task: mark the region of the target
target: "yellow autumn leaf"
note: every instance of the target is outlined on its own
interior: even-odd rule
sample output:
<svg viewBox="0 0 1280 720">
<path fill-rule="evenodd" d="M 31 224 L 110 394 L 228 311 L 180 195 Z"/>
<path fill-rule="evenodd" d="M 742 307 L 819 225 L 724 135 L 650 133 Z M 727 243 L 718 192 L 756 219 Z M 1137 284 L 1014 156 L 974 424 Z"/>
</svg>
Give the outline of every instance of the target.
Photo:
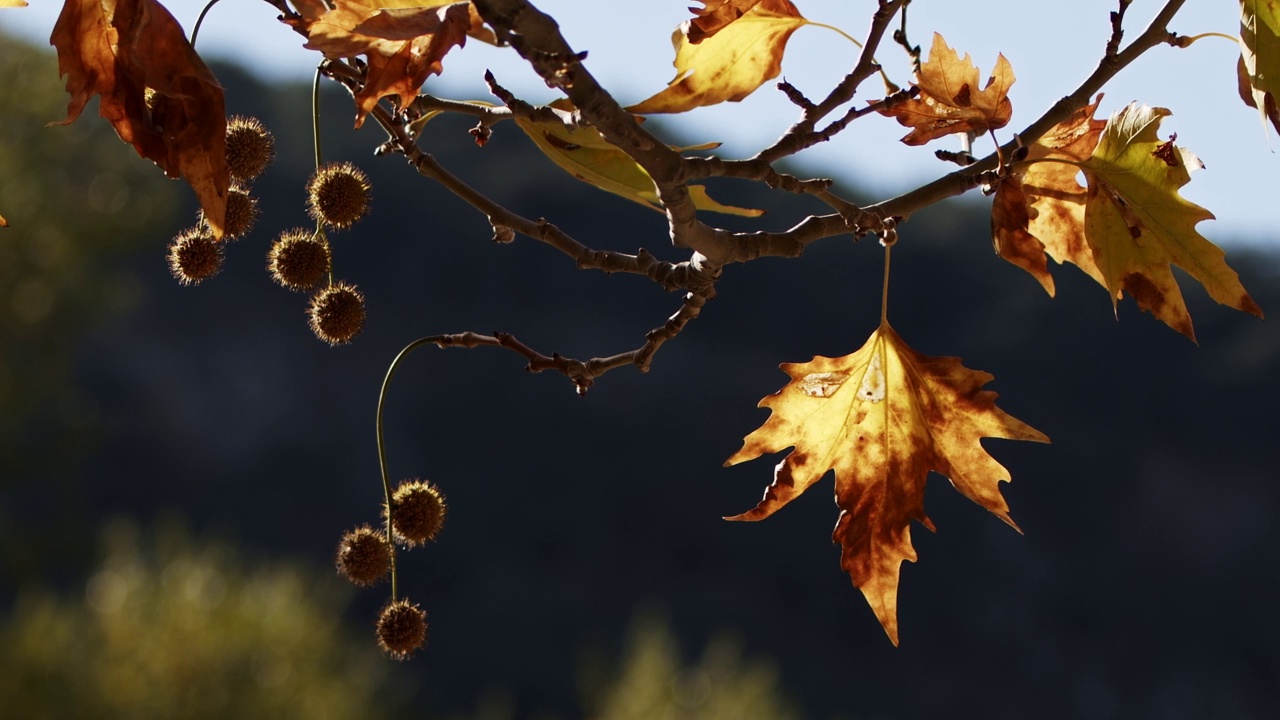
<svg viewBox="0 0 1280 720">
<path fill-rule="evenodd" d="M 1122 290 L 1133 295 L 1139 306 L 1194 341 L 1192 322 L 1169 265 L 1178 265 L 1203 284 L 1210 296 L 1220 303 L 1261 317 L 1261 310 L 1243 288 L 1236 273 L 1225 263 L 1225 253 L 1194 230 L 1197 223 L 1214 217 L 1211 212 L 1183 198 L 1177 191 L 1190 180 L 1190 172 L 1203 166 L 1197 157 L 1170 141 L 1163 142 L 1156 136 L 1162 118 L 1171 114 L 1169 110 L 1132 103 L 1111 116 L 1091 157 L 1081 165 L 1088 184 L 1084 233 L 1100 273 L 1115 302 Z"/>
<path fill-rule="evenodd" d="M 0 0 L 0 8 L 10 8 L 25 7 L 29 5 L 25 0 Z M 6 226 L 1 216 L 0 218 L 0 227 Z"/>
<path fill-rule="evenodd" d="M 1242 99 L 1246 104 L 1259 110 L 1264 126 L 1267 120 L 1280 132 L 1280 111 L 1277 107 L 1276 93 L 1280 88 L 1280 0 L 1241 0 L 1240 46 L 1241 56 L 1238 65 L 1239 90 Z"/>
<path fill-rule="evenodd" d="M 560 101 L 555 109 L 557 120 L 539 121 L 517 117 L 515 121 L 547 157 L 576 178 L 604 190 L 657 210 L 662 210 L 663 206 L 650 175 L 634 159 L 606 140 L 594 128 L 575 124 L 565 102 Z M 720 203 L 711 198 L 703 186 L 689 185 L 688 189 L 693 203 L 697 209 L 748 217 L 756 217 L 763 214 L 762 210 L 737 207 Z"/>
<path fill-rule="evenodd" d="M 725 462 L 731 465 L 795 447 L 776 467 L 774 480 L 756 508 L 727 520 L 762 520 L 804 492 L 830 470 L 835 470 L 836 501 L 841 511 L 832 538 L 842 548 L 841 565 L 864 595 L 893 643 L 899 644 L 896 608 L 901 562 L 917 560 L 909 533 L 912 519 L 934 530 L 923 506 L 926 476 L 932 471 L 947 477 L 956 489 L 1015 528 L 998 485 L 1010 475 L 980 444 L 983 437 L 1049 442 L 1047 436 L 995 407 L 996 392 L 981 390 L 993 376 L 965 368 L 957 357 L 931 357 L 914 352 L 885 321 L 858 352 L 839 358 L 816 357 L 810 362 L 781 365 L 792 381 L 759 404 L 773 411 L 767 421 L 744 439 L 744 446 Z"/>
<path fill-rule="evenodd" d="M 979 87 L 979 74 L 968 53 L 962 58 L 948 45 L 940 34 L 935 33 L 927 61 L 922 64 L 916 83 L 920 90 L 918 97 L 879 112 L 895 118 L 904 126 L 913 130 L 900 140 L 907 145 L 921 145 L 939 137 L 962 132 L 982 134 L 1005 126 L 1011 118 L 1012 107 L 1007 94 L 1015 79 L 1011 66 L 1002 54 L 998 55 L 995 68 L 985 87 Z"/>
<path fill-rule="evenodd" d="M 808 22 L 789 0 L 760 0 L 736 18 L 718 27 L 714 35 L 702 36 L 701 42 L 690 41 L 690 33 L 697 31 L 693 21 L 688 21 L 675 31 L 672 38 L 676 51 L 675 66 L 677 75 L 667 88 L 627 110 L 637 114 L 676 113 L 728 101 L 739 101 L 781 72 L 781 60 L 790 36 Z"/>
</svg>

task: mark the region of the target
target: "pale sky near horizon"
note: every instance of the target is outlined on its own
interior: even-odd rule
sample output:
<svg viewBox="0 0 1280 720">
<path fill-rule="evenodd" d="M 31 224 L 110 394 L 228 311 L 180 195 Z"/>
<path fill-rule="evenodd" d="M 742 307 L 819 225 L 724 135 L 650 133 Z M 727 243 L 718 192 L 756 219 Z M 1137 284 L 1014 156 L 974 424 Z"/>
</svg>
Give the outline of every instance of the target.
<svg viewBox="0 0 1280 720">
<path fill-rule="evenodd" d="M 1108 86 L 1099 114 L 1113 113 L 1132 101 L 1170 108 L 1174 114 L 1161 125 L 1161 136 L 1178 133 L 1178 141 L 1200 157 L 1206 165 L 1182 191 L 1185 197 L 1210 209 L 1219 219 L 1199 224 L 1198 230 L 1213 242 L 1242 239 L 1280 248 L 1280 160 L 1275 132 L 1266 132 L 1257 111 L 1242 104 L 1237 93 L 1235 67 L 1240 52 L 1233 42 L 1210 36 L 1183 50 L 1162 45 L 1138 60 Z M 943 0 L 914 0 L 908 13 L 910 39 L 928 51 L 933 31 L 941 32 L 956 51 L 971 54 L 984 80 L 1001 52 L 1010 62 L 1018 79 L 1009 93 L 1015 112 L 1011 124 L 998 134 L 1002 141 L 1029 123 L 1093 71 L 1110 32 L 1109 14 L 1116 0 L 947 2 Z M 626 105 L 658 92 L 674 76 L 671 31 L 689 16 L 687 0 L 653 0 L 632 4 L 561 0 L 535 0 L 536 5 L 556 18 L 573 48 L 588 51 L 587 68 Z M 889 197 L 953 169 L 932 157 L 933 149 L 958 149 L 952 138 L 936 141 L 923 148 L 908 148 L 897 141 L 907 131 L 891 119 L 871 116 L 858 121 L 834 141 L 808 150 L 796 159 L 802 173 L 834 177 L 843 187 L 861 187 Z M 302 38 L 275 21 L 275 9 L 258 0 L 223 0 L 209 13 L 197 45 L 206 56 L 239 60 L 260 75 L 276 80 L 310 81 L 318 55 L 302 48 Z M 797 109 L 768 83 L 744 102 L 699 109 L 663 120 L 674 144 L 722 140 L 721 155 L 742 158 L 771 143 L 797 119 Z M 427 91 L 458 99 L 490 99 L 481 76 L 490 68 L 501 83 L 529 102 L 545 102 L 555 97 L 513 52 L 473 41 L 445 57 L 445 75 L 428 79 Z M 852 66 L 858 48 L 828 28 L 803 27 L 793 35 L 783 62 L 783 76 L 811 97 L 818 98 Z M 1189 0 L 1171 27 L 1180 34 L 1238 33 L 1238 3 L 1230 0 Z M 839 27 L 855 37 L 862 36 L 876 4 L 873 0 L 793 0 L 807 19 Z M 0 29 L 45 43 L 62 4 L 56 0 L 30 0 L 30 7 L 0 10 Z M 885 43 L 878 54 L 891 77 L 902 86 L 911 80 L 907 58 L 895 44 Z M 1128 11 L 1127 36 L 1137 36 L 1163 2 L 1135 0 Z M 189 30 L 205 2 L 193 0 L 161 0 Z M 881 92 L 879 81 L 865 83 L 866 92 Z M 989 153 L 990 143 L 979 143 L 974 154 Z"/>
</svg>

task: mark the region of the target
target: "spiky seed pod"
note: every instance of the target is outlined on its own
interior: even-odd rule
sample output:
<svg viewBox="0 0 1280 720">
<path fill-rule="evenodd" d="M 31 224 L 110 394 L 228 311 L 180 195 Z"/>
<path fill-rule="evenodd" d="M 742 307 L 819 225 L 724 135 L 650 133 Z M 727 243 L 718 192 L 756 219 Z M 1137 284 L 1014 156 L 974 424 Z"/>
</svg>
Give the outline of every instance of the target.
<svg viewBox="0 0 1280 720">
<path fill-rule="evenodd" d="M 310 326 L 318 338 L 332 345 L 346 344 L 362 330 L 365 318 L 364 296 L 353 286 L 342 282 L 323 288 L 313 296 L 308 311 Z"/>
<path fill-rule="evenodd" d="M 251 230 L 259 215 L 258 200 L 250 195 L 247 188 L 233 183 L 228 190 L 227 202 L 223 230 L 223 238 L 227 240 L 233 240 L 241 238 Z M 199 216 L 201 225 L 208 226 L 202 209 Z"/>
<path fill-rule="evenodd" d="M 392 507 L 394 511 L 392 525 L 397 537 L 410 547 L 427 543 L 439 533 L 445 519 L 446 507 L 443 496 L 437 487 L 427 482 L 419 480 L 403 481 L 392 494 Z M 384 504 L 384 518 L 387 510 Z"/>
<path fill-rule="evenodd" d="M 382 611 L 377 623 L 378 645 L 394 659 L 401 660 L 408 659 L 412 653 L 424 645 L 427 631 L 427 625 L 424 611 L 404 598 L 386 606 Z"/>
<path fill-rule="evenodd" d="M 275 282 L 292 290 L 309 290 L 319 284 L 331 268 L 331 252 L 328 243 L 312 231 L 300 228 L 284 231 L 275 241 L 269 250 L 267 268 Z"/>
<path fill-rule="evenodd" d="M 223 260 L 223 245 L 215 240 L 207 228 L 198 226 L 185 230 L 173 239 L 168 247 L 167 257 L 172 274 L 184 285 L 194 285 L 215 274 L 220 270 Z"/>
<path fill-rule="evenodd" d="M 257 118 L 240 116 L 235 116 L 228 120 L 226 134 L 226 148 L 227 162 L 232 178 L 247 183 L 261 174 L 274 158 L 274 137 Z"/>
<path fill-rule="evenodd" d="M 335 561 L 339 573 L 358 586 L 370 586 L 382 579 L 390 571 L 391 561 L 391 549 L 384 535 L 367 526 L 362 526 L 346 533 L 342 538 L 337 549 Z"/>
<path fill-rule="evenodd" d="M 349 162 L 328 164 L 317 170 L 308 183 L 308 206 L 311 216 L 317 220 L 335 228 L 341 229 L 349 227 L 366 213 L 370 198 L 370 185 L 365 174 Z"/>
</svg>

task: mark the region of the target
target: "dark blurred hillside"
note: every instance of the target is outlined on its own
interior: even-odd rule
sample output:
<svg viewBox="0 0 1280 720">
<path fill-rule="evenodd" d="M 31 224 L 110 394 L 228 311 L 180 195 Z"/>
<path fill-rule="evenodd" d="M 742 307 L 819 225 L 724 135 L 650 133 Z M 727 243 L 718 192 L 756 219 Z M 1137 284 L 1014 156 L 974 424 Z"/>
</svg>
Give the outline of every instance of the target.
<svg viewBox="0 0 1280 720">
<path fill-rule="evenodd" d="M 1004 488 L 1022 537 L 932 477 L 927 506 L 939 534 L 914 531 L 921 562 L 904 568 L 900 600 L 902 648 L 894 649 L 838 563 L 830 478 L 765 523 L 733 524 L 719 518 L 751 508 L 769 482 L 775 457 L 724 470 L 720 464 L 767 415 L 755 403 L 785 382 L 777 364 L 855 351 L 877 324 L 882 253 L 873 241 L 821 241 L 800 260 L 765 260 L 728 268 L 718 297 L 680 337 L 663 348 L 647 376 L 624 368 L 601 379 L 584 400 L 561 375 L 527 375 L 518 356 L 493 350 L 419 350 L 396 376 L 386 417 L 391 473 L 436 481 L 449 496 L 449 525 L 435 545 L 402 556 L 402 587 L 429 610 L 429 647 L 407 667 L 420 681 L 415 708 L 433 716 L 466 711 L 488 689 L 509 691 L 519 716 L 577 713 L 581 667 L 613 654 L 636 608 L 664 607 L 687 650 L 726 628 L 779 662 L 782 685 L 811 718 L 1265 718 L 1280 702 L 1280 620 L 1272 609 L 1280 584 L 1280 488 L 1271 464 L 1279 436 L 1271 411 L 1280 401 L 1280 326 L 1218 307 L 1185 282 L 1200 344 L 1196 346 L 1124 302 L 1115 321 L 1105 293 L 1074 268 L 1059 271 L 1057 300 L 991 252 L 982 203 L 946 205 L 912 219 L 895 251 L 890 318 L 904 339 L 922 353 L 963 356 L 966 366 L 994 373 L 1003 408 L 1053 437 L 1052 446 L 993 441 L 988 445 L 1016 480 Z M 511 332 L 539 349 L 584 357 L 630 350 L 677 308 L 680 299 L 636 278 L 575 271 L 570 261 L 526 238 L 495 245 L 484 217 L 418 176 L 397 157 L 373 158 L 377 130 L 350 131 L 350 99 L 325 93 L 325 159 L 355 161 L 373 177 L 374 213 L 334 239 L 337 276 L 360 286 L 368 298 L 369 325 L 352 346 L 330 349 L 311 336 L 304 319 L 305 298 L 272 285 L 263 268 L 269 241 L 281 229 L 307 225 L 303 186 L 311 168 L 308 90 L 263 87 L 235 69 L 219 68 L 231 112 L 258 114 L 278 135 L 279 160 L 255 186 L 264 212 L 254 233 L 232 246 L 222 275 L 196 288 L 180 288 L 164 266 L 164 236 L 122 263 L 141 285 L 135 310 L 80 333 L 74 381 L 97 406 L 103 440 L 75 475 L 76 502 L 105 516 L 179 508 L 196 526 L 228 529 L 253 547 L 299 555 L 322 567 L 344 529 L 377 519 L 380 495 L 373 423 L 378 389 L 391 357 L 416 336 L 467 330 Z M 464 124 L 441 118 L 428 126 L 427 147 L 447 166 L 523 215 L 548 218 L 592 247 L 652 251 L 672 260 L 662 216 L 566 178 L 510 125 L 499 125 L 487 148 L 475 148 Z M 1234 246 L 1228 257 L 1264 310 L 1280 310 L 1277 254 Z M 770 228 L 783 229 L 817 208 L 733 185 L 715 186 L 718 198 L 768 208 Z M 34 480 L 4 488 L 4 506 L 47 507 L 49 488 Z M 384 597 L 381 590 L 361 592 L 356 621 L 370 618 Z"/>
</svg>

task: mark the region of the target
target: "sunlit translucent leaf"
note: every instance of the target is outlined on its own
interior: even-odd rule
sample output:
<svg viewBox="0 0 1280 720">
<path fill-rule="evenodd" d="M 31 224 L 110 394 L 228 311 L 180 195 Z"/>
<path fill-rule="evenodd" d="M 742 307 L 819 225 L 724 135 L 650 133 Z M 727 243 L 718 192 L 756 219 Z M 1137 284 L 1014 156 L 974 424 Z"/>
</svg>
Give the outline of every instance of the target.
<svg viewBox="0 0 1280 720">
<path fill-rule="evenodd" d="M 1030 168 L 1015 174 L 1009 188 L 1000 187 L 993 219 L 997 248 L 1021 248 L 1005 256 L 1026 268 L 1034 259 L 1034 247 L 1027 236 L 1037 238 L 1056 259 L 1074 261 L 1106 288 L 1115 303 L 1128 292 L 1142 308 L 1194 341 L 1193 323 L 1170 267 L 1176 264 L 1201 283 L 1212 298 L 1220 303 L 1261 317 L 1261 311 L 1225 261 L 1225 252 L 1196 232 L 1196 224 L 1214 217 L 1209 211 L 1183 198 L 1178 190 L 1190 181 L 1190 172 L 1204 166 L 1197 157 L 1172 142 L 1160 140 L 1156 131 L 1169 110 L 1132 104 L 1112 115 L 1099 131 L 1099 121 L 1091 117 L 1096 103 L 1054 130 L 1063 138 L 1076 137 L 1057 147 L 1036 146 Z M 1016 211 L 1019 190 L 1027 212 L 1023 218 Z M 1048 275 L 1041 269 L 1027 268 L 1045 284 Z M 1087 186 L 1082 189 L 1075 179 L 1077 171 L 1083 171 Z M 1087 157 L 1081 158 L 1089 144 L 1095 145 Z"/>
<path fill-rule="evenodd" d="M 1276 91 L 1280 89 L 1280 0 L 1241 0 L 1241 14 L 1240 37 L 1241 55 L 1238 65 L 1239 88 L 1241 97 L 1246 104 L 1258 109 L 1264 123 L 1269 119 L 1274 127 L 1280 132 L 1280 111 L 1277 107 Z"/>
<path fill-rule="evenodd" d="M 808 22 L 789 0 L 760 0 L 735 19 L 719 27 L 713 36 L 701 36 L 701 42 L 691 41 L 690 36 L 695 27 L 690 20 L 676 30 L 672 39 L 676 50 L 675 67 L 678 74 L 666 89 L 628 109 L 639 114 L 684 112 L 696 107 L 741 100 L 781 72 L 781 62 L 787 42 L 793 33 Z"/>
<path fill-rule="evenodd" d="M 516 118 L 517 124 L 551 160 L 576 178 L 612 193 L 661 211 L 663 206 L 650 176 L 638 163 L 624 152 L 606 141 L 594 128 L 574 124 L 571 111 L 557 109 L 557 119 L 546 121 L 536 121 L 525 118 Z M 764 214 L 762 210 L 736 207 L 719 203 L 708 196 L 704 187 L 690 184 L 687 189 L 695 206 L 699 209 L 741 216 L 754 217 Z"/>
<path fill-rule="evenodd" d="M 66 119 L 55 124 L 69 124 L 78 117 L 93 95 L 100 96 L 99 113 L 111 123 L 120 137 L 164 170 L 171 177 L 185 177 L 197 194 L 206 220 L 217 236 L 221 236 L 230 179 L 225 152 L 225 115 L 222 88 L 186 39 L 185 32 L 163 6 L 153 0 L 67 0 L 54 27 L 50 42 L 57 48 L 60 74 L 67 76 L 66 87 L 71 98 Z"/>
<path fill-rule="evenodd" d="M 926 476 L 932 471 L 947 477 L 958 491 L 1014 527 L 998 483 L 1009 479 L 1009 472 L 988 454 L 979 441 L 985 437 L 1048 442 L 1047 436 L 995 407 L 996 393 L 981 389 L 993 376 L 963 367 L 957 357 L 931 357 L 914 352 L 886 322 L 853 354 L 838 358 L 815 357 L 811 362 L 781 365 L 792 381 L 759 404 L 773 411 L 767 421 L 744 439 L 744 446 L 725 462 L 729 466 L 791 447 L 795 448 L 776 467 L 774 480 L 756 508 L 728 520 L 763 520 L 804 492 L 829 471 L 835 470 L 836 501 L 841 511 L 832 538 L 842 548 L 841 565 L 864 595 L 893 643 L 898 644 L 897 604 L 900 564 L 917 558 L 909 536 L 912 519 L 933 530 L 923 505 Z"/>
<path fill-rule="evenodd" d="M 980 88 L 978 71 L 967 54 L 962 58 L 948 45 L 940 34 L 935 33 L 927 61 L 922 64 L 916 84 L 921 90 L 918 97 L 880 112 L 895 117 L 902 125 L 913 129 L 901 141 L 908 145 L 921 145 L 939 137 L 962 132 L 981 134 L 1005 126 L 1011 118 L 1012 107 L 1007 94 L 1015 79 L 1011 66 L 1002 54 L 998 56 L 995 68 L 985 87 Z"/>
<path fill-rule="evenodd" d="M 1032 274 L 1052 297 L 1055 291 L 1054 281 L 1047 268 L 1046 254 L 1059 263 L 1071 262 L 1102 284 L 1107 286 L 1094 262 L 1092 251 L 1084 237 L 1084 218 L 1086 189 L 1078 183 L 1079 165 L 1092 155 L 1106 122 L 1093 117 L 1103 96 L 1099 95 L 1095 102 L 1078 110 L 1070 117 L 1050 130 L 1030 147 L 1026 162 L 1015 165 L 1015 170 L 998 185 L 993 206 L 992 222 L 995 247 L 998 254 Z"/>
<path fill-rule="evenodd" d="M 1240 283 L 1237 274 L 1225 264 L 1225 253 L 1194 230 L 1200 221 L 1214 218 L 1211 212 L 1182 198 L 1177 191 L 1190 180 L 1189 172 L 1203 166 L 1190 152 L 1156 136 L 1161 119 L 1171 114 L 1168 110 L 1132 104 L 1112 115 L 1091 158 L 1083 166 L 1089 187 L 1085 216 L 1085 235 L 1107 287 L 1117 299 L 1122 290 L 1134 296 L 1139 306 L 1193 340 L 1192 322 L 1169 265 L 1176 264 L 1202 283 L 1212 298 L 1224 305 L 1260 316 L 1261 311 Z"/>
</svg>

